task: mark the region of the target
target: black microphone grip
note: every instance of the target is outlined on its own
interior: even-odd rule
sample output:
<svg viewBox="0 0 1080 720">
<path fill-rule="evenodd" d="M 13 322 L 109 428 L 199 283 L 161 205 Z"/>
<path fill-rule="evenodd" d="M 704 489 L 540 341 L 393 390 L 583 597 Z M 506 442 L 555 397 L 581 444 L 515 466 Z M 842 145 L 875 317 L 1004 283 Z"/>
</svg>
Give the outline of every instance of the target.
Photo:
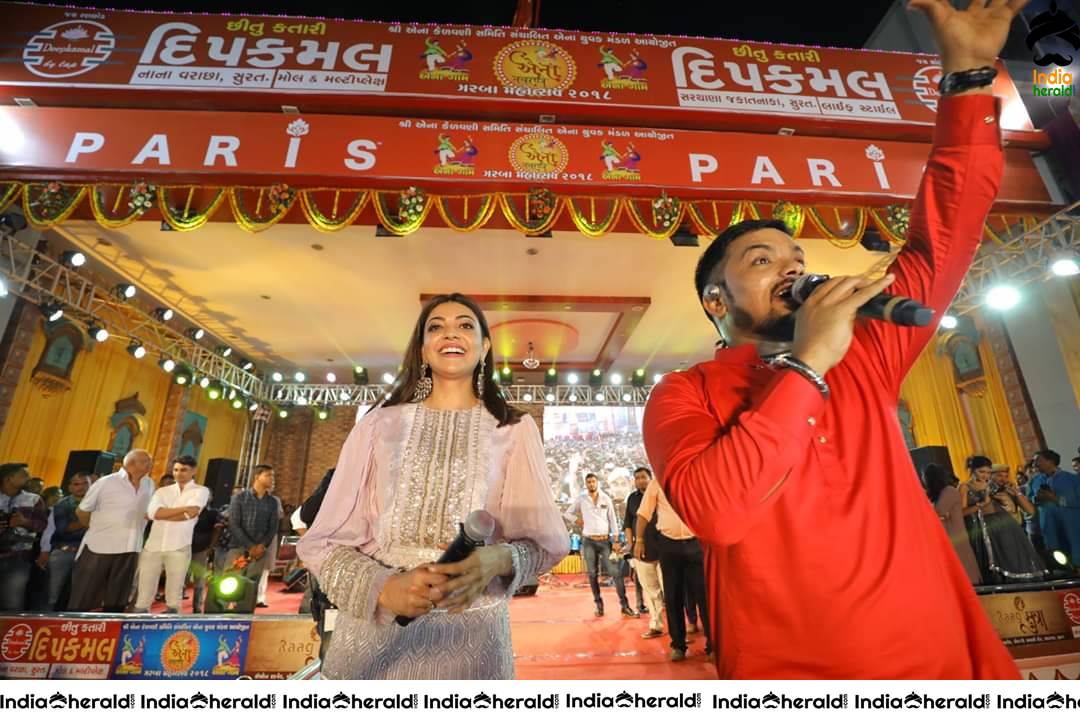
<svg viewBox="0 0 1080 720">
<path fill-rule="evenodd" d="M 464 524 L 459 525 L 459 532 L 455 539 L 438 559 L 435 564 L 442 564 L 458 562 L 468 557 L 476 548 L 484 545 L 486 541 L 472 539 L 465 530 Z M 415 618 L 399 615 L 394 620 L 401 627 L 407 627 Z"/>
<path fill-rule="evenodd" d="M 893 323 L 897 325 L 921 327 L 931 324 L 934 314 L 933 310 L 910 298 L 883 293 L 879 293 L 861 306 L 858 311 L 861 316 Z M 797 278 L 791 289 L 792 299 L 800 306 L 821 285 L 829 279 L 827 275 L 807 274 Z"/>
</svg>

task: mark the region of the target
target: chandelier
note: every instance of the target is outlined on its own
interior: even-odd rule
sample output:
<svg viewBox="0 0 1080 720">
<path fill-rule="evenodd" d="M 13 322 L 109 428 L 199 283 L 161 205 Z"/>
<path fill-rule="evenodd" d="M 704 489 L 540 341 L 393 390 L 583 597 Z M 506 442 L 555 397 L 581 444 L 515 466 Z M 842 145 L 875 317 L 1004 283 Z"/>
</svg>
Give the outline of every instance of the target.
<svg viewBox="0 0 1080 720">
<path fill-rule="evenodd" d="M 529 370 L 535 370 L 540 367 L 540 361 L 535 356 L 533 343 L 529 341 L 528 348 L 528 353 L 526 358 L 522 362 L 524 367 Z"/>
</svg>

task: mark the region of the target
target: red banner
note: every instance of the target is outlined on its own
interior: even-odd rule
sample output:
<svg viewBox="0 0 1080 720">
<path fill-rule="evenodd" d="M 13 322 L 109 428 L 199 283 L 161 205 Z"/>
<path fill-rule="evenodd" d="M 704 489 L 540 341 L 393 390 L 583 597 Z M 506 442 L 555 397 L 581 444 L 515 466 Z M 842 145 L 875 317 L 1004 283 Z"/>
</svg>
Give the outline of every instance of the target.
<svg viewBox="0 0 1080 720">
<path fill-rule="evenodd" d="M 548 186 L 580 193 L 658 195 L 661 188 L 686 197 L 745 197 L 757 191 L 784 197 L 846 198 L 863 197 L 910 198 L 915 194 L 930 147 L 924 144 L 791 136 L 642 129 L 316 115 L 18 108 L 0 108 L 0 170 L 12 177 L 132 177 L 169 175 L 174 178 L 213 177 L 205 184 L 235 184 L 254 177 L 299 185 L 326 182 L 338 185 L 455 185 L 478 189 Z M 1050 200 L 1027 151 L 1008 150 L 1008 168 L 998 201 L 1007 204 L 1042 204 Z"/>
<path fill-rule="evenodd" d="M 113 95 L 124 90 L 126 106 L 191 107 L 190 93 L 199 93 L 205 108 L 275 109 L 286 101 L 314 111 L 362 107 L 396 114 L 485 116 L 524 119 L 549 111 L 563 121 L 600 121 L 626 125 L 760 129 L 784 126 L 823 133 L 924 140 L 935 118 L 940 70 L 936 56 L 663 36 L 462 26 L 409 25 L 264 17 L 171 15 L 3 4 L 8 41 L 0 50 L 0 83 L 8 97 L 47 97 L 49 104 L 114 106 Z M 994 91 L 1004 99 L 1003 129 L 1021 132 L 1016 142 L 1039 142 L 1016 90 L 1003 66 Z"/>
<path fill-rule="evenodd" d="M 118 643 L 121 626 L 119 621 L 56 618 L 52 619 L 4 618 L 0 623 L 0 677 L 12 679 L 107 679 Z"/>
</svg>

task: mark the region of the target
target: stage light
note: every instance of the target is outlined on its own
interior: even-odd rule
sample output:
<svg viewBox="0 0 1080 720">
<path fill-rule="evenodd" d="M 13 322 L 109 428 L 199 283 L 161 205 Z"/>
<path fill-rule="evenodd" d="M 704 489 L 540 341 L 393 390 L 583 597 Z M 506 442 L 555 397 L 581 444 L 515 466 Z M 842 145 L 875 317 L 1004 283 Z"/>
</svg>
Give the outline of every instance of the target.
<svg viewBox="0 0 1080 720">
<path fill-rule="evenodd" d="M 40 310 L 47 320 L 49 322 L 57 322 L 63 317 L 64 311 L 62 305 L 56 302 L 43 302 L 40 306 Z"/>
<path fill-rule="evenodd" d="M 60 262 L 64 265 L 70 268 L 77 268 L 86 264 L 86 257 L 82 252 L 76 251 L 64 251 L 60 257 Z"/>
<path fill-rule="evenodd" d="M 566 377 L 567 383 L 571 385 L 577 385 L 579 380 L 579 376 L 575 373 L 569 373 Z"/>
<path fill-rule="evenodd" d="M 632 401 L 632 394 L 628 392 L 622 395 L 622 399 L 624 403 L 628 403 Z"/>
<path fill-rule="evenodd" d="M 958 320 L 955 316 L 946 314 L 942 316 L 940 323 L 940 327 L 947 330 L 955 329 L 958 325 Z"/>
<path fill-rule="evenodd" d="M 1051 554 L 1053 561 L 1063 568 L 1070 568 L 1071 566 L 1069 556 L 1064 552 L 1060 550 L 1054 550 Z"/>
<path fill-rule="evenodd" d="M 287 419 L 289 414 L 287 409 L 283 408 L 281 408 L 278 412 L 278 417 L 281 419 Z"/>
<path fill-rule="evenodd" d="M 556 399 L 556 396 L 552 393 L 547 393 L 545 397 L 546 402 L 550 403 L 554 403 Z"/>
<path fill-rule="evenodd" d="M 136 295 L 137 291 L 134 285 L 127 283 L 121 283 L 114 286 L 113 291 L 114 296 L 121 300 L 130 300 Z"/>
<path fill-rule="evenodd" d="M 276 371 L 271 374 L 271 380 L 276 383 L 279 383 L 283 381 L 284 377 L 282 373 Z"/>
<path fill-rule="evenodd" d="M 144 345 L 137 339 L 132 338 L 127 348 L 128 353 L 137 359 L 141 359 L 146 355 L 147 351 Z"/>
<path fill-rule="evenodd" d="M 233 409 L 238 410 L 242 409 L 244 405 L 244 401 L 240 398 L 236 398 L 232 400 L 231 405 Z"/>
<path fill-rule="evenodd" d="M 192 374 L 189 368 L 185 366 L 178 366 L 175 368 L 174 379 L 175 384 L 183 386 L 192 383 Z"/>
<path fill-rule="evenodd" d="M 6 282 L 3 278 L 0 278 L 0 297 L 7 297 L 9 293 Z"/>
<path fill-rule="evenodd" d="M 210 377 L 204 376 L 199 379 L 198 384 L 201 388 L 206 389 L 208 388 L 211 382 Z"/>
<path fill-rule="evenodd" d="M 219 595 L 225 598 L 232 598 L 238 594 L 240 587 L 240 583 L 237 577 L 232 575 L 228 575 L 219 580 L 216 587 Z"/>
<path fill-rule="evenodd" d="M 174 371 L 176 367 L 175 361 L 170 358 L 164 357 L 159 361 L 159 366 L 166 372 L 170 373 Z"/>
<path fill-rule="evenodd" d="M 544 385 L 549 387 L 553 387 L 557 385 L 558 379 L 557 375 L 557 371 L 555 367 L 550 367 L 546 372 L 544 378 Z"/>
<path fill-rule="evenodd" d="M 202 339 L 205 335 L 205 331 L 201 328 L 189 328 L 185 333 L 185 335 L 194 341 L 198 341 Z"/>
<path fill-rule="evenodd" d="M 387 372 L 382 375 L 382 380 L 384 384 L 391 385 L 394 383 L 395 377 L 392 373 Z"/>
<path fill-rule="evenodd" d="M 231 356 L 232 352 L 232 348 L 227 346 L 219 346 L 218 352 L 223 358 L 227 358 Z"/>
<path fill-rule="evenodd" d="M 103 327 L 92 322 L 92 323 L 88 325 L 87 330 L 88 335 L 97 342 L 100 343 L 104 342 L 108 339 L 109 335 L 108 331 Z"/>
<path fill-rule="evenodd" d="M 632 374 L 631 383 L 632 387 L 639 388 L 643 388 L 645 385 L 645 380 L 646 372 L 644 368 L 639 368 Z"/>
<path fill-rule="evenodd" d="M 326 375 L 326 383 L 336 383 L 337 378 L 335 372 L 328 372 Z"/>
<path fill-rule="evenodd" d="M 242 575 L 235 566 L 225 573 L 214 577 L 210 584 L 205 610 L 209 614 L 250 613 L 254 611 L 257 589 L 257 581 Z"/>
<path fill-rule="evenodd" d="M 594 401 L 597 402 L 603 403 L 605 401 L 605 397 L 603 393 L 596 393 L 594 396 Z"/>
<path fill-rule="evenodd" d="M 296 402 L 296 406 L 306 406 L 309 404 L 308 400 L 306 396 L 300 395 L 302 396 L 297 397 Z"/>
<path fill-rule="evenodd" d="M 1061 277 L 1068 277 L 1080 274 L 1080 265 L 1075 257 L 1060 257 L 1052 262 L 1051 269 L 1054 275 Z"/>
<path fill-rule="evenodd" d="M 525 403 L 532 403 L 533 401 L 533 396 L 529 393 L 525 393 L 522 397 L 522 401 Z"/>
<path fill-rule="evenodd" d="M 211 400 L 218 400 L 222 398 L 224 394 L 224 389 L 222 385 L 219 381 L 212 381 L 206 387 L 207 397 Z"/>
<path fill-rule="evenodd" d="M 241 365 L 242 369 L 246 371 L 253 371 L 255 367 L 254 361 L 249 360 L 245 360 Z"/>
<path fill-rule="evenodd" d="M 171 308 L 159 307 L 152 312 L 153 317 L 160 322 L 167 322 L 174 317 L 174 312 Z"/>
<path fill-rule="evenodd" d="M 1020 301 L 1020 293 L 1016 288 L 1010 285 L 996 285 L 989 290 L 986 296 L 986 301 L 989 306 L 995 310 L 1004 311 L 1008 310 L 1016 306 Z"/>
<path fill-rule="evenodd" d="M 576 403 L 577 401 L 577 396 L 575 393 L 571 393 L 568 397 L 568 401 L 572 403 Z"/>
<path fill-rule="evenodd" d="M 366 385 L 369 381 L 368 370 L 364 367 L 358 365 L 354 367 L 353 372 L 354 384 L 361 385 Z"/>
<path fill-rule="evenodd" d="M 253 399 L 248 406 L 248 410 L 251 412 L 256 412 L 259 408 L 259 403 Z"/>
<path fill-rule="evenodd" d="M 227 399 L 231 401 L 237 398 L 238 393 L 235 388 L 230 388 L 227 395 Z"/>
<path fill-rule="evenodd" d="M 663 377 L 663 373 L 655 373 L 653 377 L 653 385 L 658 384 L 662 381 Z"/>
<path fill-rule="evenodd" d="M 320 407 L 316 413 L 316 417 L 320 420 L 324 421 L 328 419 L 330 415 L 330 409 L 327 407 Z"/>
<path fill-rule="evenodd" d="M 609 376 L 609 380 L 612 385 L 622 385 L 624 379 L 622 375 L 616 372 L 614 372 Z"/>
</svg>

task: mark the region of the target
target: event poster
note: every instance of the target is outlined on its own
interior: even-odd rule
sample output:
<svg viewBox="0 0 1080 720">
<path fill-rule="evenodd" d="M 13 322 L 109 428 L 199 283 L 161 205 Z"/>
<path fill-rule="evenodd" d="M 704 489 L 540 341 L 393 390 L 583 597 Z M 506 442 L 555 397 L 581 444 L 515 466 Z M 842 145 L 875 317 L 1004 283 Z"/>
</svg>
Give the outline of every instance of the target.
<svg viewBox="0 0 1080 720">
<path fill-rule="evenodd" d="M 247 651 L 251 622 L 235 620 L 170 620 L 158 622 L 124 622 L 111 675 L 115 679 L 233 679 L 240 677 Z"/>
<path fill-rule="evenodd" d="M 85 620 L 66 618 L 39 619 L 35 618 L 0 618 L 0 678 L 17 679 L 107 679 L 121 631 L 121 622 L 112 620 Z"/>
</svg>

